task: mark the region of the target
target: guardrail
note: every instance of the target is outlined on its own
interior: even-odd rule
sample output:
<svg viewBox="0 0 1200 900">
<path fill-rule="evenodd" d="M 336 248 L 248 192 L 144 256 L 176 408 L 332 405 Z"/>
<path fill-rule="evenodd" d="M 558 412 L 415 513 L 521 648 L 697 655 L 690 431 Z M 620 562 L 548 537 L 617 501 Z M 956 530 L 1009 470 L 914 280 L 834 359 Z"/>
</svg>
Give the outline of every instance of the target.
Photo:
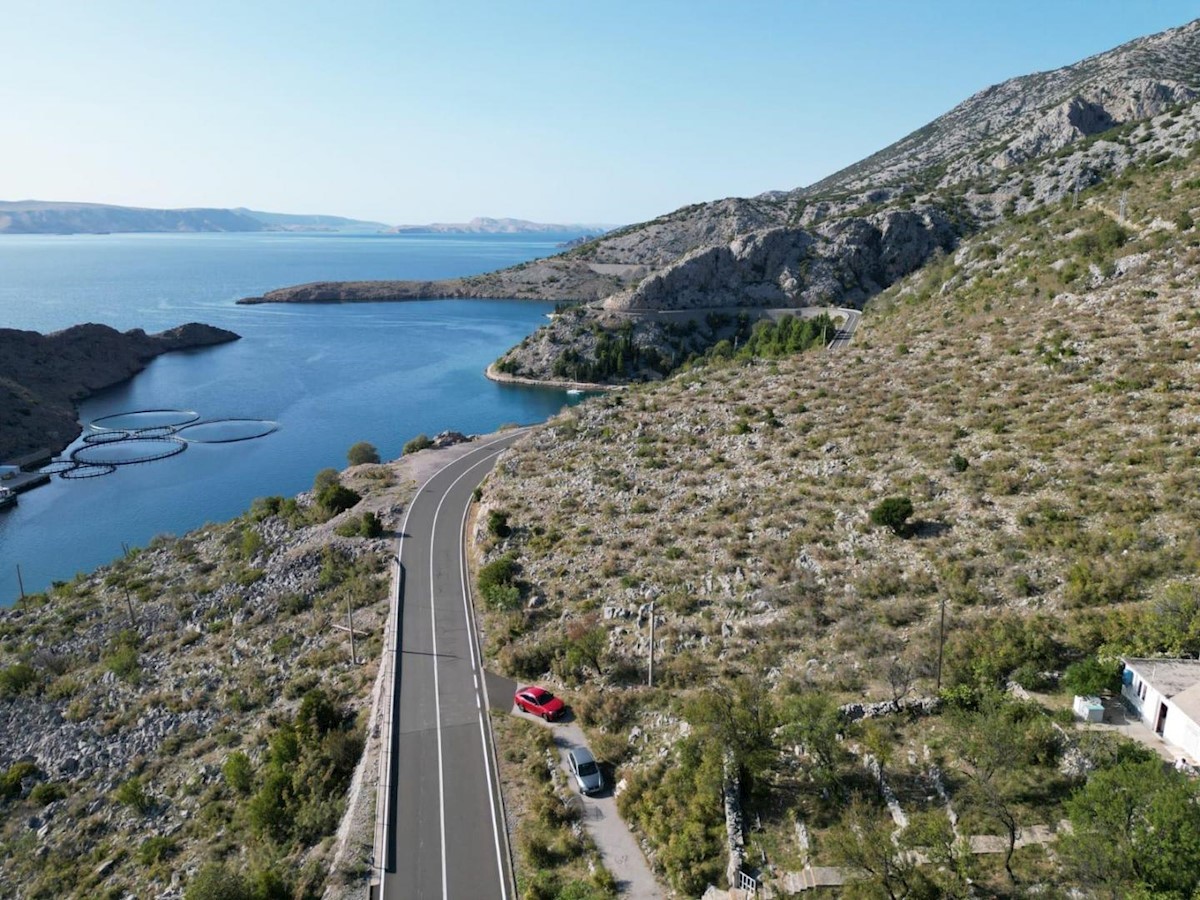
<svg viewBox="0 0 1200 900">
<path fill-rule="evenodd" d="M 393 561 L 389 619 L 386 629 L 380 676 L 382 680 L 380 699 L 382 719 L 380 728 L 379 785 L 377 791 L 376 818 L 372 864 L 374 872 L 370 887 L 370 895 L 373 899 L 379 896 L 384 874 L 391 868 L 392 845 L 388 839 L 395 818 L 394 803 L 394 732 L 398 694 L 396 690 L 398 655 L 401 639 L 400 599 L 403 593 L 405 576 L 404 568 L 397 554 Z"/>
</svg>

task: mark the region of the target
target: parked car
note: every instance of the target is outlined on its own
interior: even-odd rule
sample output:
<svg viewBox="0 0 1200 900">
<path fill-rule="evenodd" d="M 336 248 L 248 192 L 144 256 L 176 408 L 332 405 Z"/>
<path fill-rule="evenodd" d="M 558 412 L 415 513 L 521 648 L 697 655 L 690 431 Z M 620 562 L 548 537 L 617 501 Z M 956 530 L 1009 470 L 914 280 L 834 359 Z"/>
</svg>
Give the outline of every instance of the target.
<svg viewBox="0 0 1200 900">
<path fill-rule="evenodd" d="M 559 718 L 565 710 L 565 706 L 562 700 L 556 697 L 550 692 L 539 686 L 531 685 L 517 690 L 514 701 L 518 708 L 524 711 L 541 717 L 547 721 L 551 721 Z"/>
<path fill-rule="evenodd" d="M 605 785 L 603 776 L 594 758 L 588 749 L 584 747 L 575 747 L 568 751 L 567 758 L 569 770 L 574 777 L 582 793 L 587 794 L 597 793 L 603 789 Z"/>
</svg>

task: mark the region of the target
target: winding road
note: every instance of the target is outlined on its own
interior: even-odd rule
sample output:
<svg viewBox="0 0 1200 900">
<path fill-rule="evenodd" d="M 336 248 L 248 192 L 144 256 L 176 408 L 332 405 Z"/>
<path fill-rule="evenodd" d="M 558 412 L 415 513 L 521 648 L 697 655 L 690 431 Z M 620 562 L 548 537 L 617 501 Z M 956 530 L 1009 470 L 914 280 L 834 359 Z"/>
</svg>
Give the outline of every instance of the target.
<svg viewBox="0 0 1200 900">
<path fill-rule="evenodd" d="M 400 629 L 389 646 L 400 648 L 390 716 L 385 727 L 384 777 L 379 799 L 381 815 L 376 863 L 381 869 L 378 896 L 392 900 L 477 900 L 511 900 L 515 890 L 488 717 L 487 688 L 480 665 L 479 645 L 471 612 L 463 534 L 472 493 L 495 464 L 497 456 L 525 433 L 516 430 L 471 449 L 433 475 L 419 490 L 408 507 L 400 538 L 396 617 Z"/>
</svg>

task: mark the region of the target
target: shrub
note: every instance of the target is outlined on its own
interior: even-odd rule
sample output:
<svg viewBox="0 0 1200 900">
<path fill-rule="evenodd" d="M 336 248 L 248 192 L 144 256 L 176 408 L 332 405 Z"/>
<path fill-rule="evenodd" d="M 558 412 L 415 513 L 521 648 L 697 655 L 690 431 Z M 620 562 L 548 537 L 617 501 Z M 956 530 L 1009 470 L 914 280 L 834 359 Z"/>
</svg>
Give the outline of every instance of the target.
<svg viewBox="0 0 1200 900">
<path fill-rule="evenodd" d="M 314 478 L 313 492 L 318 495 L 323 491 L 333 485 L 340 484 L 340 477 L 338 471 L 332 468 L 326 468 L 319 471 Z"/>
<path fill-rule="evenodd" d="M 415 453 L 428 448 L 432 445 L 432 441 L 426 434 L 422 433 L 405 443 L 403 447 L 403 453 L 408 454 Z"/>
<path fill-rule="evenodd" d="M 142 842 L 137 852 L 137 860 L 143 865 L 148 866 L 166 859 L 177 851 L 177 844 L 173 838 L 161 836 L 153 836 Z M 190 890 L 188 896 L 191 896 Z"/>
<path fill-rule="evenodd" d="M 245 877 L 223 865 L 214 863 L 204 866 L 190 882 L 185 894 L 185 900 L 251 900 L 251 893 Z"/>
<path fill-rule="evenodd" d="M 153 803 L 140 778 L 135 776 L 122 784 L 116 791 L 114 796 L 118 802 L 134 811 L 144 815 L 152 808 Z"/>
<path fill-rule="evenodd" d="M 380 456 L 376 447 L 371 443 L 364 441 L 360 441 L 351 446 L 347 453 L 347 458 L 350 465 L 372 464 L 376 464 L 380 463 Z"/>
<path fill-rule="evenodd" d="M 382 523 L 374 512 L 368 511 L 363 513 L 360 523 L 359 533 L 361 537 L 370 538 L 376 538 L 381 536 L 383 532 Z"/>
<path fill-rule="evenodd" d="M 894 533 L 898 535 L 904 534 L 907 528 L 907 521 L 912 515 L 914 510 L 911 500 L 906 497 L 891 497 L 882 501 L 871 510 L 870 519 L 873 524 L 879 527 L 887 527 Z"/>
<path fill-rule="evenodd" d="M 317 503 L 330 517 L 353 507 L 361 500 L 361 495 L 354 491 L 339 484 L 332 484 L 321 490 L 317 496 Z"/>
<path fill-rule="evenodd" d="M 55 782 L 43 782 L 34 786 L 30 793 L 30 800 L 40 806 L 44 806 L 67 797 L 67 790 L 63 784 Z"/>
<path fill-rule="evenodd" d="M 25 692 L 34 686 L 38 680 L 37 672 L 32 666 L 26 663 L 17 663 L 0 669 L 0 697 L 11 697 Z"/>
<path fill-rule="evenodd" d="M 241 794 L 248 794 L 252 785 L 252 767 L 248 756 L 241 751 L 230 754 L 222 769 L 226 782 L 232 789 Z"/>
<path fill-rule="evenodd" d="M 501 609 L 513 609 L 520 603 L 520 588 L 515 579 L 518 569 L 514 558 L 511 554 L 507 554 L 481 568 L 478 575 L 478 585 L 480 593 L 490 606 Z"/>
<path fill-rule="evenodd" d="M 508 523 L 509 515 L 506 511 L 500 510 L 493 510 L 489 513 L 487 526 L 490 534 L 499 538 L 503 538 L 508 537 L 511 533 L 511 529 Z"/>
<path fill-rule="evenodd" d="M 12 799 L 21 796 L 22 783 L 25 779 L 40 777 L 41 773 L 37 766 L 29 762 L 17 762 L 8 768 L 0 777 L 0 800 Z"/>
</svg>

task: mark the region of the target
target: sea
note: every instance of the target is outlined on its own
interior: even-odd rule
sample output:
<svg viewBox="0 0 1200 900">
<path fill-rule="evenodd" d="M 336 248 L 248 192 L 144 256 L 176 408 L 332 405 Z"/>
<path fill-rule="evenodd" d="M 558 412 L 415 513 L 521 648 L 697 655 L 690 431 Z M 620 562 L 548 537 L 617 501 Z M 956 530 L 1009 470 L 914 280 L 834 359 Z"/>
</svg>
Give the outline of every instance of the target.
<svg viewBox="0 0 1200 900">
<path fill-rule="evenodd" d="M 344 467 L 349 446 L 367 440 L 392 459 L 413 436 L 450 430 L 485 434 L 504 424 L 541 422 L 578 398 L 556 389 L 495 384 L 482 375 L 487 364 L 545 322 L 553 304 L 503 298 L 333 305 L 236 305 L 235 300 L 287 285 L 322 280 L 431 279 L 475 274 L 553 254 L 569 235 L 392 235 L 321 233 L 252 233 L 248 234 L 0 236 L 0 327 L 49 332 L 87 321 L 155 332 L 194 320 L 232 330 L 243 339 L 220 347 L 166 354 L 128 381 L 94 395 L 78 406 L 85 433 L 92 421 L 142 410 L 179 411 L 105 420 L 109 424 L 150 424 L 179 420 L 247 420 L 191 431 L 202 437 L 246 436 L 278 427 L 261 438 L 225 443 L 189 442 L 184 453 L 81 480 L 53 477 L 49 484 L 21 494 L 17 506 L 0 512 L 0 605 L 75 577 L 163 534 L 178 534 L 241 514 L 257 496 L 294 494 L 309 488 L 317 470 Z M 169 445 L 149 444 L 151 456 Z M 100 445 L 94 459 L 114 451 Z"/>
</svg>

